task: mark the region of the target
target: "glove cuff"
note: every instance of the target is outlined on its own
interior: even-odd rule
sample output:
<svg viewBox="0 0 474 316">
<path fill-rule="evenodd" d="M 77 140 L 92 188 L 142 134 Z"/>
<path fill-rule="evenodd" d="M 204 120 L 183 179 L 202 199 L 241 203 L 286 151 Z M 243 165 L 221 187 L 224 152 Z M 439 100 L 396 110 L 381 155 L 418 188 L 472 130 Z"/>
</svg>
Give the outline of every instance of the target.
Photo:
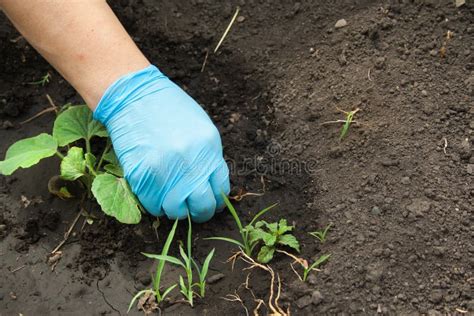
<svg viewBox="0 0 474 316">
<path fill-rule="evenodd" d="M 138 100 L 143 97 L 160 89 L 156 83 L 157 79 L 163 79 L 167 78 L 156 66 L 150 65 L 144 69 L 124 75 L 118 79 L 107 88 L 100 100 L 93 113 L 93 118 L 106 126 L 109 119 L 130 103 Z"/>
</svg>

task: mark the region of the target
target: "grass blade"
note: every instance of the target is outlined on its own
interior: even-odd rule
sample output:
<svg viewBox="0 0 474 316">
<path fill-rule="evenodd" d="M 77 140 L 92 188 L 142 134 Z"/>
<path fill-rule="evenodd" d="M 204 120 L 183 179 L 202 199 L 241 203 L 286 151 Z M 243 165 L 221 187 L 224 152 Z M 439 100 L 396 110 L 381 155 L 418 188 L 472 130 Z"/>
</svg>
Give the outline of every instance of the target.
<svg viewBox="0 0 474 316">
<path fill-rule="evenodd" d="M 278 203 L 276 203 L 262 210 L 256 214 L 252 220 L 249 225 L 253 226 L 253 225 L 257 219 L 263 215 L 267 212 L 274 207 L 278 205 Z"/>
<path fill-rule="evenodd" d="M 178 222 L 178 220 L 175 220 L 175 222 L 173 226 L 168 235 L 162 250 L 161 254 L 166 256 L 168 253 L 169 249 L 174 237 L 177 228 Z M 164 268 L 165 262 L 164 260 L 160 260 L 157 266 L 156 275 L 156 277 L 154 281 L 154 288 L 155 292 L 159 292 L 160 290 L 161 275 Z"/>
<path fill-rule="evenodd" d="M 154 291 L 149 289 L 147 289 L 145 290 L 139 291 L 132 299 L 130 303 L 128 308 L 127 313 L 129 313 L 132 307 L 138 298 L 147 293 L 154 293 Z"/>
<path fill-rule="evenodd" d="M 229 200 L 227 196 L 223 193 L 221 193 L 224 199 L 226 205 L 234 219 L 239 229 L 239 233 L 240 231 L 242 234 L 243 228 L 243 227 L 239 217 L 235 209 Z"/>
<path fill-rule="evenodd" d="M 175 284 L 169 287 L 163 292 L 162 296 L 162 300 L 164 300 L 167 295 L 175 288 L 177 287 L 177 284 Z"/>
<path fill-rule="evenodd" d="M 202 269 L 200 275 L 200 279 L 202 283 L 205 279 L 206 275 L 207 275 L 209 266 L 214 254 L 215 250 L 215 247 L 208 255 L 205 260 L 203 264 Z"/>
<path fill-rule="evenodd" d="M 235 244 L 242 248 L 245 248 L 243 244 L 240 242 L 236 240 L 230 238 L 222 237 L 210 237 L 208 238 L 203 239 L 206 240 L 217 240 L 224 241 Z"/>
<path fill-rule="evenodd" d="M 145 253 L 141 253 L 145 256 L 152 259 L 164 261 L 175 264 L 176 265 L 182 266 L 183 268 L 187 268 L 186 267 L 182 261 L 174 257 L 166 255 L 151 254 Z"/>
<path fill-rule="evenodd" d="M 327 260 L 328 260 L 331 255 L 330 254 L 328 255 L 323 255 L 317 260 L 312 264 L 310 266 L 308 269 L 309 270 L 314 270 L 312 269 L 316 268 Z"/>
</svg>

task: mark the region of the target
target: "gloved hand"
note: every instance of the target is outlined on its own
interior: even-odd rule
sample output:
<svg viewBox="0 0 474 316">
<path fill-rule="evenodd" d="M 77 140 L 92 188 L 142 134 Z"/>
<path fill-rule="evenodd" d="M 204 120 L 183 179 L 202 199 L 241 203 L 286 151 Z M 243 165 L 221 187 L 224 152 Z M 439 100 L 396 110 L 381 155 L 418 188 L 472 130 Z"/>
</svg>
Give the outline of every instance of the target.
<svg viewBox="0 0 474 316">
<path fill-rule="evenodd" d="M 171 219 L 186 218 L 188 211 L 195 222 L 203 222 L 208 220 L 214 215 L 215 210 L 225 206 L 221 193 L 229 194 L 230 189 L 228 168 L 224 160 L 219 132 L 203 109 L 187 94 L 158 70 L 154 65 L 141 70 L 121 77 L 106 90 L 94 112 L 94 118 L 106 126 L 110 136 L 116 153 L 132 190 L 146 209 L 155 216 L 167 215 Z"/>
</svg>

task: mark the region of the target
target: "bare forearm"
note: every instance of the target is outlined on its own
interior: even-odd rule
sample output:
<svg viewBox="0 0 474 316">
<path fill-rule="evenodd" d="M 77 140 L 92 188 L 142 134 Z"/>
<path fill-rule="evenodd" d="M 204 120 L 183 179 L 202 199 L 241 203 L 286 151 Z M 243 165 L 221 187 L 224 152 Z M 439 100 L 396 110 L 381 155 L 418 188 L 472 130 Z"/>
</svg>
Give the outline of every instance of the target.
<svg viewBox="0 0 474 316">
<path fill-rule="evenodd" d="M 102 0 L 81 0 L 77 1 L 57 0 L 37 0 L 29 1 L 7 0 L 0 0 L 1 7 L 15 26 L 23 35 L 74 87 L 82 96 L 91 109 L 94 109 L 107 87 L 122 75 L 144 68 L 149 65 L 148 61 L 136 46 L 106 2 Z"/>
</svg>

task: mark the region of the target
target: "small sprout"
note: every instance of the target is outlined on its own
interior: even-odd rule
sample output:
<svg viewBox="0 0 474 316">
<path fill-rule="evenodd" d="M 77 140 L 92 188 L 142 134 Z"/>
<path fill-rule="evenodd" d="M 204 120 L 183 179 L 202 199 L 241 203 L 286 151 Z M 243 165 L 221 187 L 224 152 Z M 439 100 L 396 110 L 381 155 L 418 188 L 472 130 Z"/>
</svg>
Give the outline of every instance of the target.
<svg viewBox="0 0 474 316">
<path fill-rule="evenodd" d="M 214 254 L 214 248 L 207 256 L 201 269 L 192 256 L 192 229 L 190 217 L 188 213 L 188 227 L 186 252 L 182 244 L 179 245 L 179 250 L 181 259 L 165 254 L 158 255 L 143 253 L 146 257 L 168 262 L 181 267 L 185 270 L 186 276 L 186 282 L 183 276 L 179 275 L 179 285 L 180 291 L 191 306 L 194 306 L 194 294 L 198 294 L 201 298 L 205 296 L 205 291 L 206 279 L 210 262 Z M 199 277 L 198 283 L 193 283 L 193 265 L 196 269 Z M 198 287 L 200 292 L 196 293 L 194 290 L 194 287 Z"/>
<path fill-rule="evenodd" d="M 39 85 L 44 86 L 48 83 L 49 83 L 51 76 L 49 72 L 47 72 L 40 80 L 31 82 L 28 82 L 28 84 L 33 85 Z"/>
<path fill-rule="evenodd" d="M 256 214 L 248 225 L 244 228 L 240 219 L 237 212 L 225 194 L 222 194 L 226 205 L 232 215 L 241 235 L 241 241 L 226 237 L 214 237 L 204 238 L 207 240 L 219 240 L 228 242 L 236 245 L 243 250 L 246 255 L 250 257 L 252 256 L 253 251 L 258 244 L 260 239 L 255 239 L 251 238 L 250 233 L 250 229 L 247 227 L 253 227 L 254 223 L 263 215 L 278 204 L 274 204 L 262 210 Z"/>
<path fill-rule="evenodd" d="M 330 254 L 326 254 L 319 257 L 315 262 L 310 265 L 307 260 L 295 256 L 287 252 L 281 250 L 277 250 L 277 251 L 286 255 L 294 259 L 293 263 L 291 263 L 291 267 L 293 271 L 298 277 L 301 281 L 306 282 L 308 276 L 311 271 L 319 271 L 317 268 L 329 259 L 331 255 Z M 298 263 L 303 269 L 303 274 L 301 275 L 298 273 L 294 267 L 295 262 L 296 263 Z"/>
<path fill-rule="evenodd" d="M 353 121 L 353 118 L 356 113 L 361 109 L 358 108 L 355 110 L 347 112 L 339 109 L 339 111 L 340 111 L 346 115 L 346 119 L 344 120 L 344 124 L 341 130 L 340 136 L 340 140 L 342 140 L 347 134 L 349 130 L 350 126 Z"/>
<path fill-rule="evenodd" d="M 164 268 L 166 262 L 167 261 L 161 258 L 158 258 L 158 255 L 147 254 L 143 253 L 147 257 L 157 259 L 158 263 L 153 281 L 153 289 L 149 289 L 143 290 L 137 293 L 132 299 L 128 309 L 128 313 L 135 302 L 140 296 L 151 294 L 155 295 L 157 303 L 160 304 L 166 297 L 178 284 L 171 285 L 162 292 L 161 289 L 161 279 Z M 167 257 L 170 246 L 174 238 L 178 223 L 178 220 L 175 220 L 174 224 L 168 235 L 162 250 L 160 257 Z"/>
<path fill-rule="evenodd" d="M 329 224 L 324 230 L 322 230 L 311 232 L 309 234 L 314 237 L 318 239 L 321 243 L 324 243 L 326 240 L 327 234 L 332 225 L 333 224 Z"/>
</svg>

